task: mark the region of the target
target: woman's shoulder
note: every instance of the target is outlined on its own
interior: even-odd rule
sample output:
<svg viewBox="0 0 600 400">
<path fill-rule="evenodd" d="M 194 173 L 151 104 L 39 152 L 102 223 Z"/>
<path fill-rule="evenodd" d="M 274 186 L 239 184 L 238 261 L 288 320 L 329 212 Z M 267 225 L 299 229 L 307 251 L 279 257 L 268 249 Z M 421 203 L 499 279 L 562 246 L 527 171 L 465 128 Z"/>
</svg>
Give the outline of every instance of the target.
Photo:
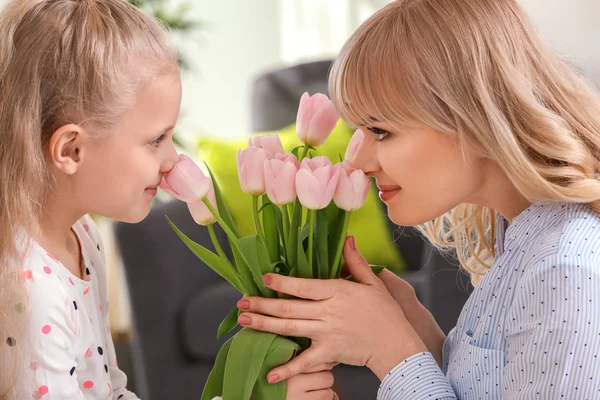
<svg viewBox="0 0 600 400">
<path fill-rule="evenodd" d="M 538 227 L 539 231 L 534 235 L 535 239 L 528 250 L 527 264 L 536 265 L 540 268 L 550 268 L 554 265 L 574 265 L 580 268 L 596 268 L 600 263 L 600 214 L 586 204 L 564 203 L 557 203 L 545 209 L 546 222 Z"/>
<path fill-rule="evenodd" d="M 557 245 L 558 250 L 560 254 L 581 257 L 595 258 L 600 256 L 600 214 L 587 204 L 567 204 L 565 213 L 560 225 L 561 231 L 560 240 Z"/>
</svg>

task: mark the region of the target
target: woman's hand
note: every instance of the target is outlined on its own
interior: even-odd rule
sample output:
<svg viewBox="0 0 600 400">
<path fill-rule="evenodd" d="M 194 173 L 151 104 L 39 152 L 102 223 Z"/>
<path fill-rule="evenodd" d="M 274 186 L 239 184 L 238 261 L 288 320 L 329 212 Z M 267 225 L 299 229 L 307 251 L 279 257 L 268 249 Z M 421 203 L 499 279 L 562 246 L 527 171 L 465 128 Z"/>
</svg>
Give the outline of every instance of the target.
<svg viewBox="0 0 600 400">
<path fill-rule="evenodd" d="M 401 361 L 417 353 L 427 351 L 426 347 L 405 317 L 402 309 L 390 294 L 383 283 L 371 270 L 368 264 L 355 247 L 354 238 L 350 237 L 346 241 L 344 248 L 344 257 L 351 273 L 358 283 L 341 280 L 323 280 L 294 278 L 273 274 L 265 274 L 264 279 L 266 285 L 273 290 L 307 300 L 270 299 L 251 297 L 240 300 L 238 307 L 245 311 L 237 320 L 245 327 L 287 336 L 306 337 L 312 339 L 311 347 L 286 364 L 271 371 L 267 379 L 272 383 L 286 379 L 309 370 L 314 366 L 331 362 L 339 362 L 352 365 L 366 365 L 381 379 Z"/>
<path fill-rule="evenodd" d="M 385 285 L 387 289 L 402 309 L 408 321 L 424 343 L 429 351 L 434 357 L 441 369 L 442 365 L 442 349 L 446 336 L 433 317 L 430 311 L 425 308 L 418 300 L 413 287 L 407 282 L 385 268 L 377 275 Z"/>
<path fill-rule="evenodd" d="M 331 389 L 334 383 L 334 377 L 330 370 L 335 364 L 327 364 L 315 368 L 306 373 L 296 375 L 289 379 L 287 383 L 287 391 L 286 400 L 339 400 L 337 394 Z"/>
</svg>

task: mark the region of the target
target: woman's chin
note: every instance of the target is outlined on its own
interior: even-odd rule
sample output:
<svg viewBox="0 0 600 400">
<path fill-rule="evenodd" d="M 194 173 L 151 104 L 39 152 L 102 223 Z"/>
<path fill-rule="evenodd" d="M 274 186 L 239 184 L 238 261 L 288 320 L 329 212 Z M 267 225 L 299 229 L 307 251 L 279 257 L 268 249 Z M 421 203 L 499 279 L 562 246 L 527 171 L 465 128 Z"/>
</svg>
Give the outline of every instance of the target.
<svg viewBox="0 0 600 400">
<path fill-rule="evenodd" d="M 416 226 L 424 224 L 442 216 L 447 211 L 443 211 L 427 209 L 422 206 L 417 205 L 413 206 L 402 206 L 391 204 L 387 208 L 388 215 L 391 221 L 400 226 Z"/>
<path fill-rule="evenodd" d="M 395 224 L 399 226 L 417 226 L 425 223 L 431 220 L 419 218 L 419 216 L 414 214 L 410 215 L 405 212 L 401 213 L 390 213 L 388 210 L 388 215 L 391 221 Z"/>
</svg>

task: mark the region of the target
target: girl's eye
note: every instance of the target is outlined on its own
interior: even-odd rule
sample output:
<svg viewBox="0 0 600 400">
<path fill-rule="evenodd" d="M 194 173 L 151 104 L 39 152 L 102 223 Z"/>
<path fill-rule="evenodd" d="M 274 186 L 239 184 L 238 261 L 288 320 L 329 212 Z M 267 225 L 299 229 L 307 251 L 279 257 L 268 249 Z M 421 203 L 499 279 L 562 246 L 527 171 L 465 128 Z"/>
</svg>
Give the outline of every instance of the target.
<svg viewBox="0 0 600 400">
<path fill-rule="evenodd" d="M 381 141 L 386 138 L 389 134 L 389 132 L 385 130 L 375 127 L 369 127 L 368 129 L 377 136 L 376 141 Z"/>
<path fill-rule="evenodd" d="M 162 142 L 163 142 L 166 137 L 166 134 L 164 134 L 162 135 L 156 139 L 150 142 L 149 144 L 154 147 L 158 148 Z"/>
</svg>

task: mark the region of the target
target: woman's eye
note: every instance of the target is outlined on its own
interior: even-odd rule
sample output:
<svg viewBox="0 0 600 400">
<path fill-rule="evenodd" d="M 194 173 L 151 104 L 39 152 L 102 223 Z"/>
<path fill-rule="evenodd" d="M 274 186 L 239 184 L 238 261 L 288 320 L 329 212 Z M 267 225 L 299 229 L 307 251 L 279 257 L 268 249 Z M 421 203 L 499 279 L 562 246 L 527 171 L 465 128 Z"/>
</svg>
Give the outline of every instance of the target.
<svg viewBox="0 0 600 400">
<path fill-rule="evenodd" d="M 386 138 L 389 134 L 389 132 L 385 130 L 375 127 L 369 127 L 368 129 L 377 136 L 376 139 L 376 141 L 381 141 Z"/>
</svg>

